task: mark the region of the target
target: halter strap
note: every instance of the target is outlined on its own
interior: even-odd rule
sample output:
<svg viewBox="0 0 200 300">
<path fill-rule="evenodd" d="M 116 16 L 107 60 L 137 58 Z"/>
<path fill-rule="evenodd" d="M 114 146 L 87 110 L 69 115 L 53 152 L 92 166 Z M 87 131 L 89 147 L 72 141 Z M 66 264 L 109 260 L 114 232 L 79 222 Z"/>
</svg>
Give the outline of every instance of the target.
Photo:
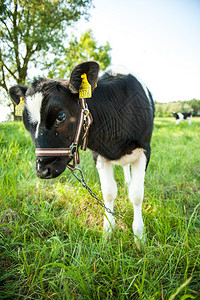
<svg viewBox="0 0 200 300">
<path fill-rule="evenodd" d="M 84 129 L 83 142 L 82 147 L 81 149 L 85 151 L 87 148 L 88 138 L 89 128 L 93 121 L 92 115 L 91 114 L 87 106 L 85 98 L 81 98 L 83 99 L 80 99 L 81 107 L 81 111 L 78 124 L 76 131 L 75 138 L 74 136 L 74 141 L 69 148 L 37 148 L 35 149 L 36 157 L 43 156 L 52 156 L 56 157 L 67 156 L 71 158 L 70 161 L 73 160 L 73 164 L 72 165 L 68 163 L 67 166 L 71 171 L 74 170 L 75 166 L 80 163 L 79 154 L 78 150 L 80 135 L 83 127 Z"/>
</svg>

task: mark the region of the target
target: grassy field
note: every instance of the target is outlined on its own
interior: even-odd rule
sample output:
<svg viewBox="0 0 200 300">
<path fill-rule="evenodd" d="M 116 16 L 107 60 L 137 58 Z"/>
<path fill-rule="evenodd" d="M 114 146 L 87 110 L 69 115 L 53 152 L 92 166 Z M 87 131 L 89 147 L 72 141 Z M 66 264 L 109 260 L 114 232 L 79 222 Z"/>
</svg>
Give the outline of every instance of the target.
<svg viewBox="0 0 200 300">
<path fill-rule="evenodd" d="M 34 147 L 28 134 L 21 123 L 0 124 L 0 145 L 1 149 L 0 168 L 0 299 L 129 299 L 200 299 L 200 248 L 199 237 L 200 221 L 198 217 L 200 197 L 200 119 L 193 118 L 191 127 L 185 121 L 176 126 L 174 119 L 156 119 L 152 142 L 152 155 L 145 179 L 145 193 L 143 207 L 143 214 L 146 231 L 146 243 L 140 252 L 136 247 L 131 227 L 133 215 L 133 209 L 127 195 L 127 190 L 123 183 L 123 175 L 121 167 L 115 167 L 115 177 L 118 183 L 118 196 L 115 202 L 115 210 L 124 216 L 116 219 L 116 228 L 110 239 L 105 240 L 102 236 L 103 210 L 67 170 L 59 178 L 52 180 L 41 180 L 36 177 Z M 85 153 L 81 152 L 81 165 L 88 183 L 97 195 L 102 198 L 98 176 L 89 151 Z"/>
</svg>

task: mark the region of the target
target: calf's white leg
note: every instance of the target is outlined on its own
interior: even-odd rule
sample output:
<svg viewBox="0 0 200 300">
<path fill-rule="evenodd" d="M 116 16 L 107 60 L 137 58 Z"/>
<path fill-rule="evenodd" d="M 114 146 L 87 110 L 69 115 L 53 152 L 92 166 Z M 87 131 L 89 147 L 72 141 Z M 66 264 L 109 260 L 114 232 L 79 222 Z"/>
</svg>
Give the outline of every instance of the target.
<svg viewBox="0 0 200 300">
<path fill-rule="evenodd" d="M 97 162 L 96 166 L 99 174 L 104 201 L 106 207 L 113 211 L 113 207 L 114 201 L 117 195 L 117 185 L 114 178 L 113 173 L 113 168 L 111 162 L 99 155 L 97 158 Z M 105 211 L 106 216 L 104 216 L 104 233 L 108 233 L 111 232 L 115 225 L 115 221 L 113 215 Z"/>
<path fill-rule="evenodd" d="M 125 182 L 128 188 L 131 181 L 130 166 L 129 164 L 125 166 L 123 168 L 124 172 L 124 176 Z"/>
<path fill-rule="evenodd" d="M 146 157 L 143 151 L 142 151 L 137 160 L 131 164 L 132 170 L 132 177 L 129 189 L 129 196 L 130 200 L 133 204 L 134 212 L 134 218 L 132 226 L 133 227 L 133 231 L 136 237 L 140 239 L 144 239 L 143 230 L 144 225 L 142 215 L 142 205 L 144 193 L 144 182 L 146 163 Z"/>
</svg>

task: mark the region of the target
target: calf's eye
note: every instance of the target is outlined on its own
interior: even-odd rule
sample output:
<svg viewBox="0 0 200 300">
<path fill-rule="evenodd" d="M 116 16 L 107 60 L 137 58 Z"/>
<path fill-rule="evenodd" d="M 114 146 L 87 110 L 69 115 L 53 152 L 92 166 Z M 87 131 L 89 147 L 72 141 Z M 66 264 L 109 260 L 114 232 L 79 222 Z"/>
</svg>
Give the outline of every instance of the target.
<svg viewBox="0 0 200 300">
<path fill-rule="evenodd" d="M 55 122 L 55 126 L 57 127 L 61 124 L 66 120 L 66 114 L 63 112 L 58 114 Z"/>
</svg>

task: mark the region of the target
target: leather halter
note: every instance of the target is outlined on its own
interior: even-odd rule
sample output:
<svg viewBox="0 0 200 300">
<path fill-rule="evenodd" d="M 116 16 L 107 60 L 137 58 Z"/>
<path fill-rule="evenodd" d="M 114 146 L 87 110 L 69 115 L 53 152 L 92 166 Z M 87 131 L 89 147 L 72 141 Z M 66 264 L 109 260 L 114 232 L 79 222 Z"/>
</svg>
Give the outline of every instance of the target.
<svg viewBox="0 0 200 300">
<path fill-rule="evenodd" d="M 80 136 L 83 127 L 84 128 L 83 143 L 81 149 L 85 151 L 87 148 L 88 138 L 89 128 L 93 121 L 92 115 L 91 114 L 87 106 L 86 100 L 87 99 L 83 98 L 81 100 L 80 98 L 81 110 L 79 120 L 75 135 L 74 140 L 69 148 L 37 148 L 35 149 L 36 157 L 47 156 L 55 157 L 68 156 L 70 159 L 70 163 L 72 159 L 73 160 L 73 164 L 72 165 L 68 163 L 67 166 L 71 171 L 73 171 L 76 165 L 80 163 L 80 161 L 78 149 Z"/>
</svg>

